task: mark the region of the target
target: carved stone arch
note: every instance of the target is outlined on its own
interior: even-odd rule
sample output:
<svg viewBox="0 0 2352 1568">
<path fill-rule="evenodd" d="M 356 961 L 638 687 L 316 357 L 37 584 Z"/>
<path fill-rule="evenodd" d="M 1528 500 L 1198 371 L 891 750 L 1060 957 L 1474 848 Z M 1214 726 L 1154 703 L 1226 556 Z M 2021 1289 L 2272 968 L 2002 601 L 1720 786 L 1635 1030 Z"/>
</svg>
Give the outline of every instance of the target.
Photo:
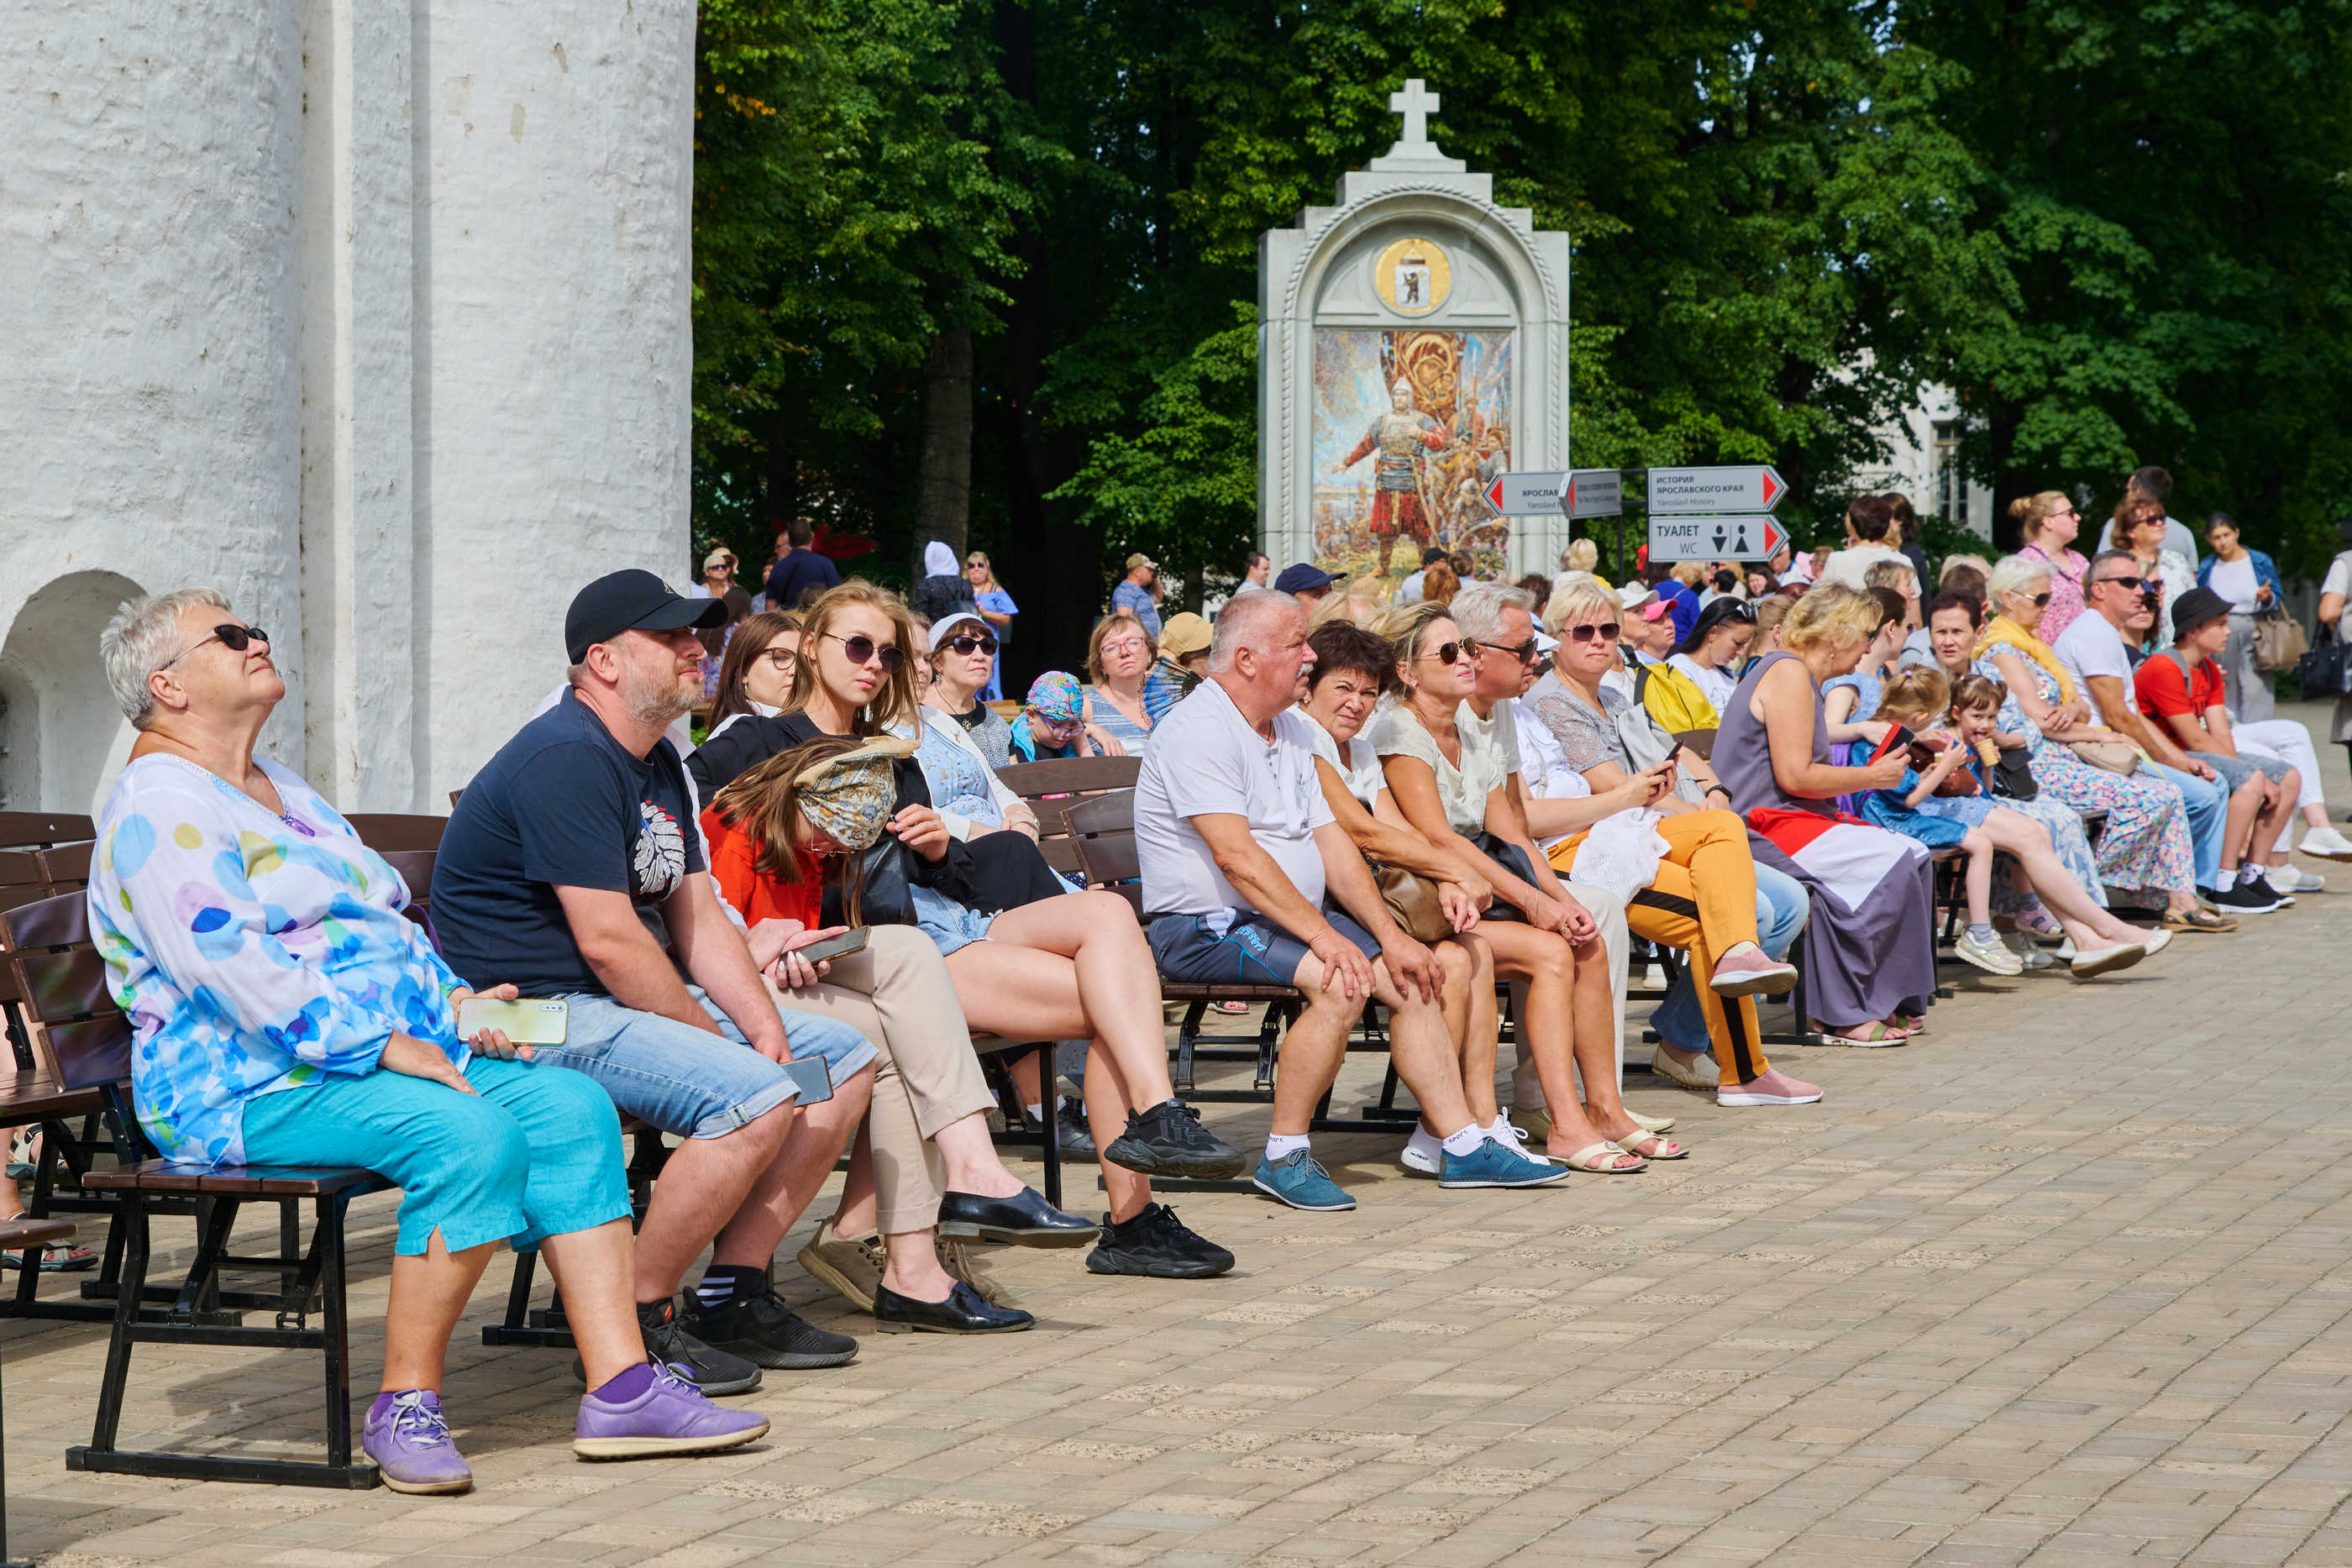
<svg viewBox="0 0 2352 1568">
<path fill-rule="evenodd" d="M 1391 187 L 1331 212 L 1326 221 L 1307 230 L 1305 243 L 1286 279 L 1280 313 L 1289 319 L 1310 317 L 1330 269 L 1361 234 L 1401 220 L 1423 219 L 1463 233 L 1502 264 L 1522 316 L 1529 319 L 1549 319 L 1564 316 L 1563 279 L 1554 279 L 1527 230 L 1497 206 L 1435 183 Z"/>
</svg>

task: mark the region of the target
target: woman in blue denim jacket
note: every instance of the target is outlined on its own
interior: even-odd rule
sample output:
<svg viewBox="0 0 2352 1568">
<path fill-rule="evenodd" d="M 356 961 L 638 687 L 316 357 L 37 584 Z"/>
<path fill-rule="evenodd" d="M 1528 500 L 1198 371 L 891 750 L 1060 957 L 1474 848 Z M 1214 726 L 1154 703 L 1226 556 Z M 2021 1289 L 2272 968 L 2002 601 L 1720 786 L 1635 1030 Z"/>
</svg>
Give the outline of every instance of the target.
<svg viewBox="0 0 2352 1568">
<path fill-rule="evenodd" d="M 2242 546 L 2237 520 L 2225 511 L 2209 515 L 2206 537 L 2213 553 L 2200 560 L 2197 572 L 2198 586 L 2210 588 L 2230 601 L 2230 635 L 2219 662 L 2224 678 L 2226 705 L 2241 723 L 2260 722 L 2273 717 L 2274 704 L 2269 674 L 2257 670 L 2254 664 L 2254 616 L 2278 609 L 2284 602 L 2283 584 L 2273 562 L 2265 553 Z"/>
</svg>

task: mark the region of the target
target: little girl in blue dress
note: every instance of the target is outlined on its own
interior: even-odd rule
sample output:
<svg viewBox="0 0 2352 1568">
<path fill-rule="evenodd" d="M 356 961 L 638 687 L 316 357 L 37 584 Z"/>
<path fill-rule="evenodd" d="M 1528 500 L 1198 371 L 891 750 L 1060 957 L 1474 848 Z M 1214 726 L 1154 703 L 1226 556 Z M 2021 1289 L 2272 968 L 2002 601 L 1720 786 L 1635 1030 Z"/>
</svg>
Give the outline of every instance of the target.
<svg viewBox="0 0 2352 1568">
<path fill-rule="evenodd" d="M 2114 918 L 2056 857 L 2049 828 L 2024 813 L 2003 806 L 1992 797 L 1980 752 L 1999 705 L 1999 689 L 1980 677 L 1969 676 L 1956 695 L 1941 669 L 1909 667 L 1886 680 L 1874 717 L 1909 727 L 1933 756 L 1925 768 L 1907 768 L 1900 786 L 1866 794 L 1859 814 L 1874 825 L 1912 838 L 1933 850 L 1958 847 L 1967 856 L 1964 883 L 1969 925 L 1954 946 L 1957 957 L 1994 974 L 2013 975 L 2022 971 L 2021 957 L 2003 945 L 1990 925 L 1990 905 L 1994 856 L 2004 852 L 2015 860 L 2018 880 L 2037 894 L 2076 945 L 2073 973 L 2084 978 L 2137 962 L 2149 952 L 2147 935 Z"/>
</svg>

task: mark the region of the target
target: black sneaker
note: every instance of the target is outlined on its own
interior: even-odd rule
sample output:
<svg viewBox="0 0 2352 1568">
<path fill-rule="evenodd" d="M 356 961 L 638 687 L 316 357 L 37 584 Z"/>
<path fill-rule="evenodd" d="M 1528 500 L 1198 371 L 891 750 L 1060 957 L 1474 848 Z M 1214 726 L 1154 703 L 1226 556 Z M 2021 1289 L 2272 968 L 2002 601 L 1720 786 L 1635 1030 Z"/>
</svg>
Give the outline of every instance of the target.
<svg viewBox="0 0 2352 1568">
<path fill-rule="evenodd" d="M 1207 1240 L 1179 1221 L 1171 1208 L 1153 1201 L 1128 1221 L 1113 1224 L 1107 1214 L 1100 1230 L 1100 1242 L 1086 1260 L 1090 1272 L 1174 1279 L 1201 1279 L 1222 1275 L 1235 1266 L 1234 1253 Z"/>
<path fill-rule="evenodd" d="M 697 1311 L 688 1322 L 694 1334 L 726 1352 L 765 1367 L 797 1370 L 838 1366 L 855 1359 L 859 1343 L 852 1337 L 819 1329 L 793 1312 L 772 1288 L 750 1296 L 738 1296 L 715 1308 Z"/>
<path fill-rule="evenodd" d="M 2218 908 L 2229 914 L 2258 914 L 2273 912 L 2285 906 L 2281 896 L 2263 880 L 2251 883 L 2241 883 L 2219 893 L 2213 901 Z"/>
<path fill-rule="evenodd" d="M 763 1378 L 759 1365 L 717 1349 L 681 1328 L 674 1300 L 636 1305 L 643 1343 L 650 1359 L 658 1364 L 667 1364 L 693 1382 L 705 1396 L 741 1394 L 757 1388 Z M 572 1376 L 585 1384 L 583 1360 L 575 1355 L 572 1364 Z"/>
<path fill-rule="evenodd" d="M 1201 1123 L 1199 1112 L 1172 1098 L 1144 1111 L 1130 1113 L 1126 1132 L 1111 1145 L 1104 1156 L 1111 1163 L 1147 1176 L 1176 1178 L 1226 1179 L 1241 1174 L 1245 1155 L 1208 1131 Z"/>
<path fill-rule="evenodd" d="M 1057 1119 L 1058 1148 L 1063 1158 L 1093 1161 L 1097 1157 L 1097 1149 L 1081 1101 L 1066 1097 L 1061 1100 Z"/>
</svg>

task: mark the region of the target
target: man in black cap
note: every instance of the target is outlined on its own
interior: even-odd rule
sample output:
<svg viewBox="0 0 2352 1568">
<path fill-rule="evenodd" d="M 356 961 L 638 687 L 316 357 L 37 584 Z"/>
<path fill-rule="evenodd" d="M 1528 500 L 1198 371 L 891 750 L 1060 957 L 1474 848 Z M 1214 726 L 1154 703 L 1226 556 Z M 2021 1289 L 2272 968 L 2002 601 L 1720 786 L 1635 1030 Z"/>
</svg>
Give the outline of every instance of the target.
<svg viewBox="0 0 2352 1568">
<path fill-rule="evenodd" d="M 1330 592 L 1332 584 L 1340 580 L 1338 575 L 1307 563 L 1297 563 L 1285 569 L 1274 581 L 1275 591 L 1289 594 L 1311 613 L 1317 604 Z"/>
<path fill-rule="evenodd" d="M 707 873 L 684 762 L 664 733 L 696 700 L 703 651 L 694 629 L 724 620 L 724 601 L 681 598 L 648 571 L 610 573 L 580 591 L 565 619 L 569 688 L 503 747 L 465 789 L 439 845 L 431 903 L 445 958 L 461 976 L 500 975 L 530 998 L 567 1002 L 565 1040 L 532 1048 L 532 1061 L 580 1071 L 603 1083 L 620 1109 L 685 1140 L 670 1156 L 635 1243 L 635 1268 L 640 1325 L 655 1360 L 684 1367 L 708 1395 L 744 1391 L 758 1385 L 761 1367 L 835 1366 L 856 1356 L 855 1340 L 816 1329 L 786 1310 L 764 1275 L 782 1232 L 783 1193 L 797 1179 L 814 1190 L 865 1113 L 877 1048 L 846 1024 L 800 1013 L 781 1016 Z M 793 1058 L 824 1060 L 834 1097 L 795 1116 L 798 1086 L 781 1063 Z M 684 1327 L 673 1301 L 687 1268 L 707 1244 L 714 1252 Z"/>
</svg>

